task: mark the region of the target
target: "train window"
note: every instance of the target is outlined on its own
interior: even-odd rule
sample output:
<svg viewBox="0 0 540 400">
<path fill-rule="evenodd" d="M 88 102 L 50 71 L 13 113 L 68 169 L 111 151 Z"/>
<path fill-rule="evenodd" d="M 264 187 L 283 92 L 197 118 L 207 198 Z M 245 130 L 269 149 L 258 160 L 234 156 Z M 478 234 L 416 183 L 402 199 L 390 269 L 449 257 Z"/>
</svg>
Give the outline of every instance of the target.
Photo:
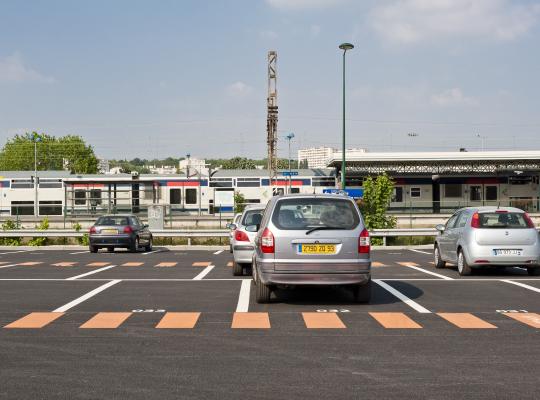
<svg viewBox="0 0 540 400">
<path fill-rule="evenodd" d="M 63 187 L 62 180 L 60 179 L 39 179 L 39 188 L 61 188 Z"/>
<path fill-rule="evenodd" d="M 236 184 L 237 187 L 260 187 L 260 178 L 238 178 Z"/>
<path fill-rule="evenodd" d="M 98 205 L 102 204 L 102 190 L 100 189 L 93 189 L 91 190 L 90 191 L 90 198 L 89 198 L 91 205 Z"/>
<path fill-rule="evenodd" d="M 16 215 L 34 215 L 34 202 L 32 201 L 12 201 L 11 204 L 11 215 L 15 216 Z"/>
<path fill-rule="evenodd" d="M 233 187 L 233 182 L 232 178 L 212 178 L 210 182 L 210 187 Z"/>
<path fill-rule="evenodd" d="M 488 201 L 496 201 L 498 198 L 498 190 L 497 186 L 486 186 L 485 190 L 486 190 L 485 194 L 487 202 Z"/>
<path fill-rule="evenodd" d="M 290 191 L 291 194 L 296 194 L 300 193 L 300 188 L 291 188 Z"/>
<path fill-rule="evenodd" d="M 34 186 L 33 179 L 13 179 L 11 182 L 11 188 L 14 189 L 23 189 L 34 188 Z"/>
<path fill-rule="evenodd" d="M 181 204 L 181 189 L 170 189 L 170 204 L 177 204 L 175 205 Z"/>
<path fill-rule="evenodd" d="M 75 189 L 74 194 L 75 202 L 74 200 L 75 205 L 86 205 L 86 190 L 76 190 Z"/>
<path fill-rule="evenodd" d="M 312 178 L 312 186 L 319 186 L 330 187 L 335 186 L 335 179 L 332 177 L 316 177 Z"/>
<path fill-rule="evenodd" d="M 421 188 L 417 187 L 411 187 L 410 192 L 410 197 L 413 198 L 420 198 L 421 196 Z"/>
<path fill-rule="evenodd" d="M 39 201 L 39 215 L 62 215 L 62 202 L 60 201 Z"/>
<path fill-rule="evenodd" d="M 471 186 L 470 189 L 470 200 L 473 201 L 481 201 L 482 199 L 482 190 L 481 186 Z"/>
<path fill-rule="evenodd" d="M 197 189 L 191 188 L 187 189 L 185 189 L 185 198 L 186 204 L 197 204 Z"/>
<path fill-rule="evenodd" d="M 462 196 L 462 185 L 460 184 L 446 184 L 444 185 L 445 189 L 445 197 L 448 198 L 461 198 Z"/>
<path fill-rule="evenodd" d="M 392 199 L 391 201 L 394 202 L 403 202 L 403 187 L 394 187 Z"/>
</svg>

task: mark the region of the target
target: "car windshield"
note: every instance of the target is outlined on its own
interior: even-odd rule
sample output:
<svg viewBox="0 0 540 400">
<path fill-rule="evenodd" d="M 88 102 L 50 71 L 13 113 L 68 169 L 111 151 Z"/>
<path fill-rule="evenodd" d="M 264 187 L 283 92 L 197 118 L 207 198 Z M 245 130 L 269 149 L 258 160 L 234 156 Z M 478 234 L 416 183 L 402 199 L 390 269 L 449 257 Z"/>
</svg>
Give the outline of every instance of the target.
<svg viewBox="0 0 540 400">
<path fill-rule="evenodd" d="M 290 198 L 279 201 L 272 216 L 272 221 L 279 229 L 288 230 L 307 230 L 319 228 L 354 229 L 359 224 L 360 220 L 359 214 L 355 206 L 350 200 L 335 198 Z"/>
<path fill-rule="evenodd" d="M 529 225 L 524 216 L 524 213 L 512 212 L 489 212 L 485 213 L 479 213 L 480 225 L 481 228 L 489 228 L 514 229 L 520 229 L 529 228 Z"/>
<path fill-rule="evenodd" d="M 261 223 L 263 210 L 247 210 L 244 214 L 242 221 L 242 225 L 247 226 L 254 225 L 258 225 Z"/>
<path fill-rule="evenodd" d="M 130 225 L 129 222 L 129 218 L 127 217 L 107 216 L 103 216 L 105 217 L 100 217 L 97 221 L 95 225 L 109 226 L 113 226 Z"/>
</svg>

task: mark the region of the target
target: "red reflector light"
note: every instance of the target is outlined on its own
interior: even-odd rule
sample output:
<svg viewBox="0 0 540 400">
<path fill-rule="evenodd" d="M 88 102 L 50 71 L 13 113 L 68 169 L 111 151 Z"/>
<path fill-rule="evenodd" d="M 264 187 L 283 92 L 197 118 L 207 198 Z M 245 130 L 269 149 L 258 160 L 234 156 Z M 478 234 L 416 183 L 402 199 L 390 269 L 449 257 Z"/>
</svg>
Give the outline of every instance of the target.
<svg viewBox="0 0 540 400">
<path fill-rule="evenodd" d="M 480 228 L 480 218 L 478 213 L 476 212 L 475 212 L 472 217 L 471 222 L 471 227 L 474 228 Z"/>
<path fill-rule="evenodd" d="M 369 231 L 365 228 L 364 228 L 359 237 L 358 244 L 358 252 L 362 254 L 368 254 L 370 251 L 370 240 Z"/>
<path fill-rule="evenodd" d="M 236 230 L 235 233 L 235 240 L 238 241 L 249 241 L 249 237 L 248 236 L 245 232 L 240 230 Z"/>
<path fill-rule="evenodd" d="M 274 237 L 271 231 L 267 228 L 265 228 L 261 237 L 261 251 L 264 253 L 274 253 L 275 251 L 275 246 Z"/>
<path fill-rule="evenodd" d="M 89 229 L 89 233 L 91 234 L 95 234 L 97 231 L 95 227 L 93 226 Z"/>
<path fill-rule="evenodd" d="M 132 230 L 131 226 L 126 226 L 123 231 L 123 233 L 125 233 L 129 234 L 133 232 L 133 228 Z"/>
<path fill-rule="evenodd" d="M 489 264 L 489 261 L 487 260 L 476 260 L 475 263 L 478 264 Z"/>
</svg>

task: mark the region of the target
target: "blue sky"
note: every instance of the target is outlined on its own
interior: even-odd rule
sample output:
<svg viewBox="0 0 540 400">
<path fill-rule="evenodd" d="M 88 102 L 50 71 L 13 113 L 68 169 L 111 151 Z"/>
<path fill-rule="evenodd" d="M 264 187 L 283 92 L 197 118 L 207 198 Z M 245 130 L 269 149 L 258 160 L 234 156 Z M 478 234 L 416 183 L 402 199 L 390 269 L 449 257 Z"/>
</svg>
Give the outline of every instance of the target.
<svg viewBox="0 0 540 400">
<path fill-rule="evenodd" d="M 377 151 L 481 149 L 483 135 L 486 149 L 540 149 L 540 0 L 261 0 L 199 1 L 5 1 L 0 2 L 0 142 L 17 133 L 36 130 L 55 135 L 80 134 L 95 148 L 97 154 L 111 158 L 184 156 L 227 157 L 238 155 L 261 158 L 266 154 L 266 51 L 278 51 L 278 101 L 280 112 L 278 127 L 282 139 L 288 132 L 296 133 L 292 148 L 323 145 L 340 146 L 341 134 L 341 53 L 336 47 L 345 40 L 357 46 L 347 55 L 348 121 L 348 145 Z M 286 156 L 286 141 L 279 139 L 280 154 Z"/>
</svg>

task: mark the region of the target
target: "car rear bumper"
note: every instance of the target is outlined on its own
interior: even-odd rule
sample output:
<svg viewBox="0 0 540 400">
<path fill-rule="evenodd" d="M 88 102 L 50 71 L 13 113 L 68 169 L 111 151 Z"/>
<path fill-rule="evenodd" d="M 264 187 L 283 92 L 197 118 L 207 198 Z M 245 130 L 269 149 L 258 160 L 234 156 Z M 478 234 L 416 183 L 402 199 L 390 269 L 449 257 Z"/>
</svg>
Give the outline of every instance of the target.
<svg viewBox="0 0 540 400">
<path fill-rule="evenodd" d="M 254 250 L 254 246 L 249 244 L 241 245 L 237 245 L 236 243 L 233 247 L 233 253 L 234 261 L 238 263 L 252 263 L 253 252 Z"/>
<path fill-rule="evenodd" d="M 132 242 L 132 237 L 129 235 L 96 235 L 89 237 L 89 241 L 90 245 L 95 246 L 106 246 L 111 247 L 115 246 L 122 247 L 120 246 L 129 247 Z"/>
<path fill-rule="evenodd" d="M 351 273 L 290 273 L 268 272 L 258 271 L 258 276 L 261 282 L 267 285 L 275 284 L 280 285 L 345 285 L 366 284 L 370 279 L 371 275 L 370 271 Z"/>
<path fill-rule="evenodd" d="M 466 250 L 467 262 L 472 266 L 487 266 L 491 265 L 498 266 L 516 266 L 520 265 L 527 266 L 535 266 L 540 265 L 540 247 L 536 245 L 530 246 L 517 245 L 509 246 L 485 246 L 475 245 Z M 522 251 L 521 255 L 494 255 L 494 249 L 518 249 Z"/>
</svg>

